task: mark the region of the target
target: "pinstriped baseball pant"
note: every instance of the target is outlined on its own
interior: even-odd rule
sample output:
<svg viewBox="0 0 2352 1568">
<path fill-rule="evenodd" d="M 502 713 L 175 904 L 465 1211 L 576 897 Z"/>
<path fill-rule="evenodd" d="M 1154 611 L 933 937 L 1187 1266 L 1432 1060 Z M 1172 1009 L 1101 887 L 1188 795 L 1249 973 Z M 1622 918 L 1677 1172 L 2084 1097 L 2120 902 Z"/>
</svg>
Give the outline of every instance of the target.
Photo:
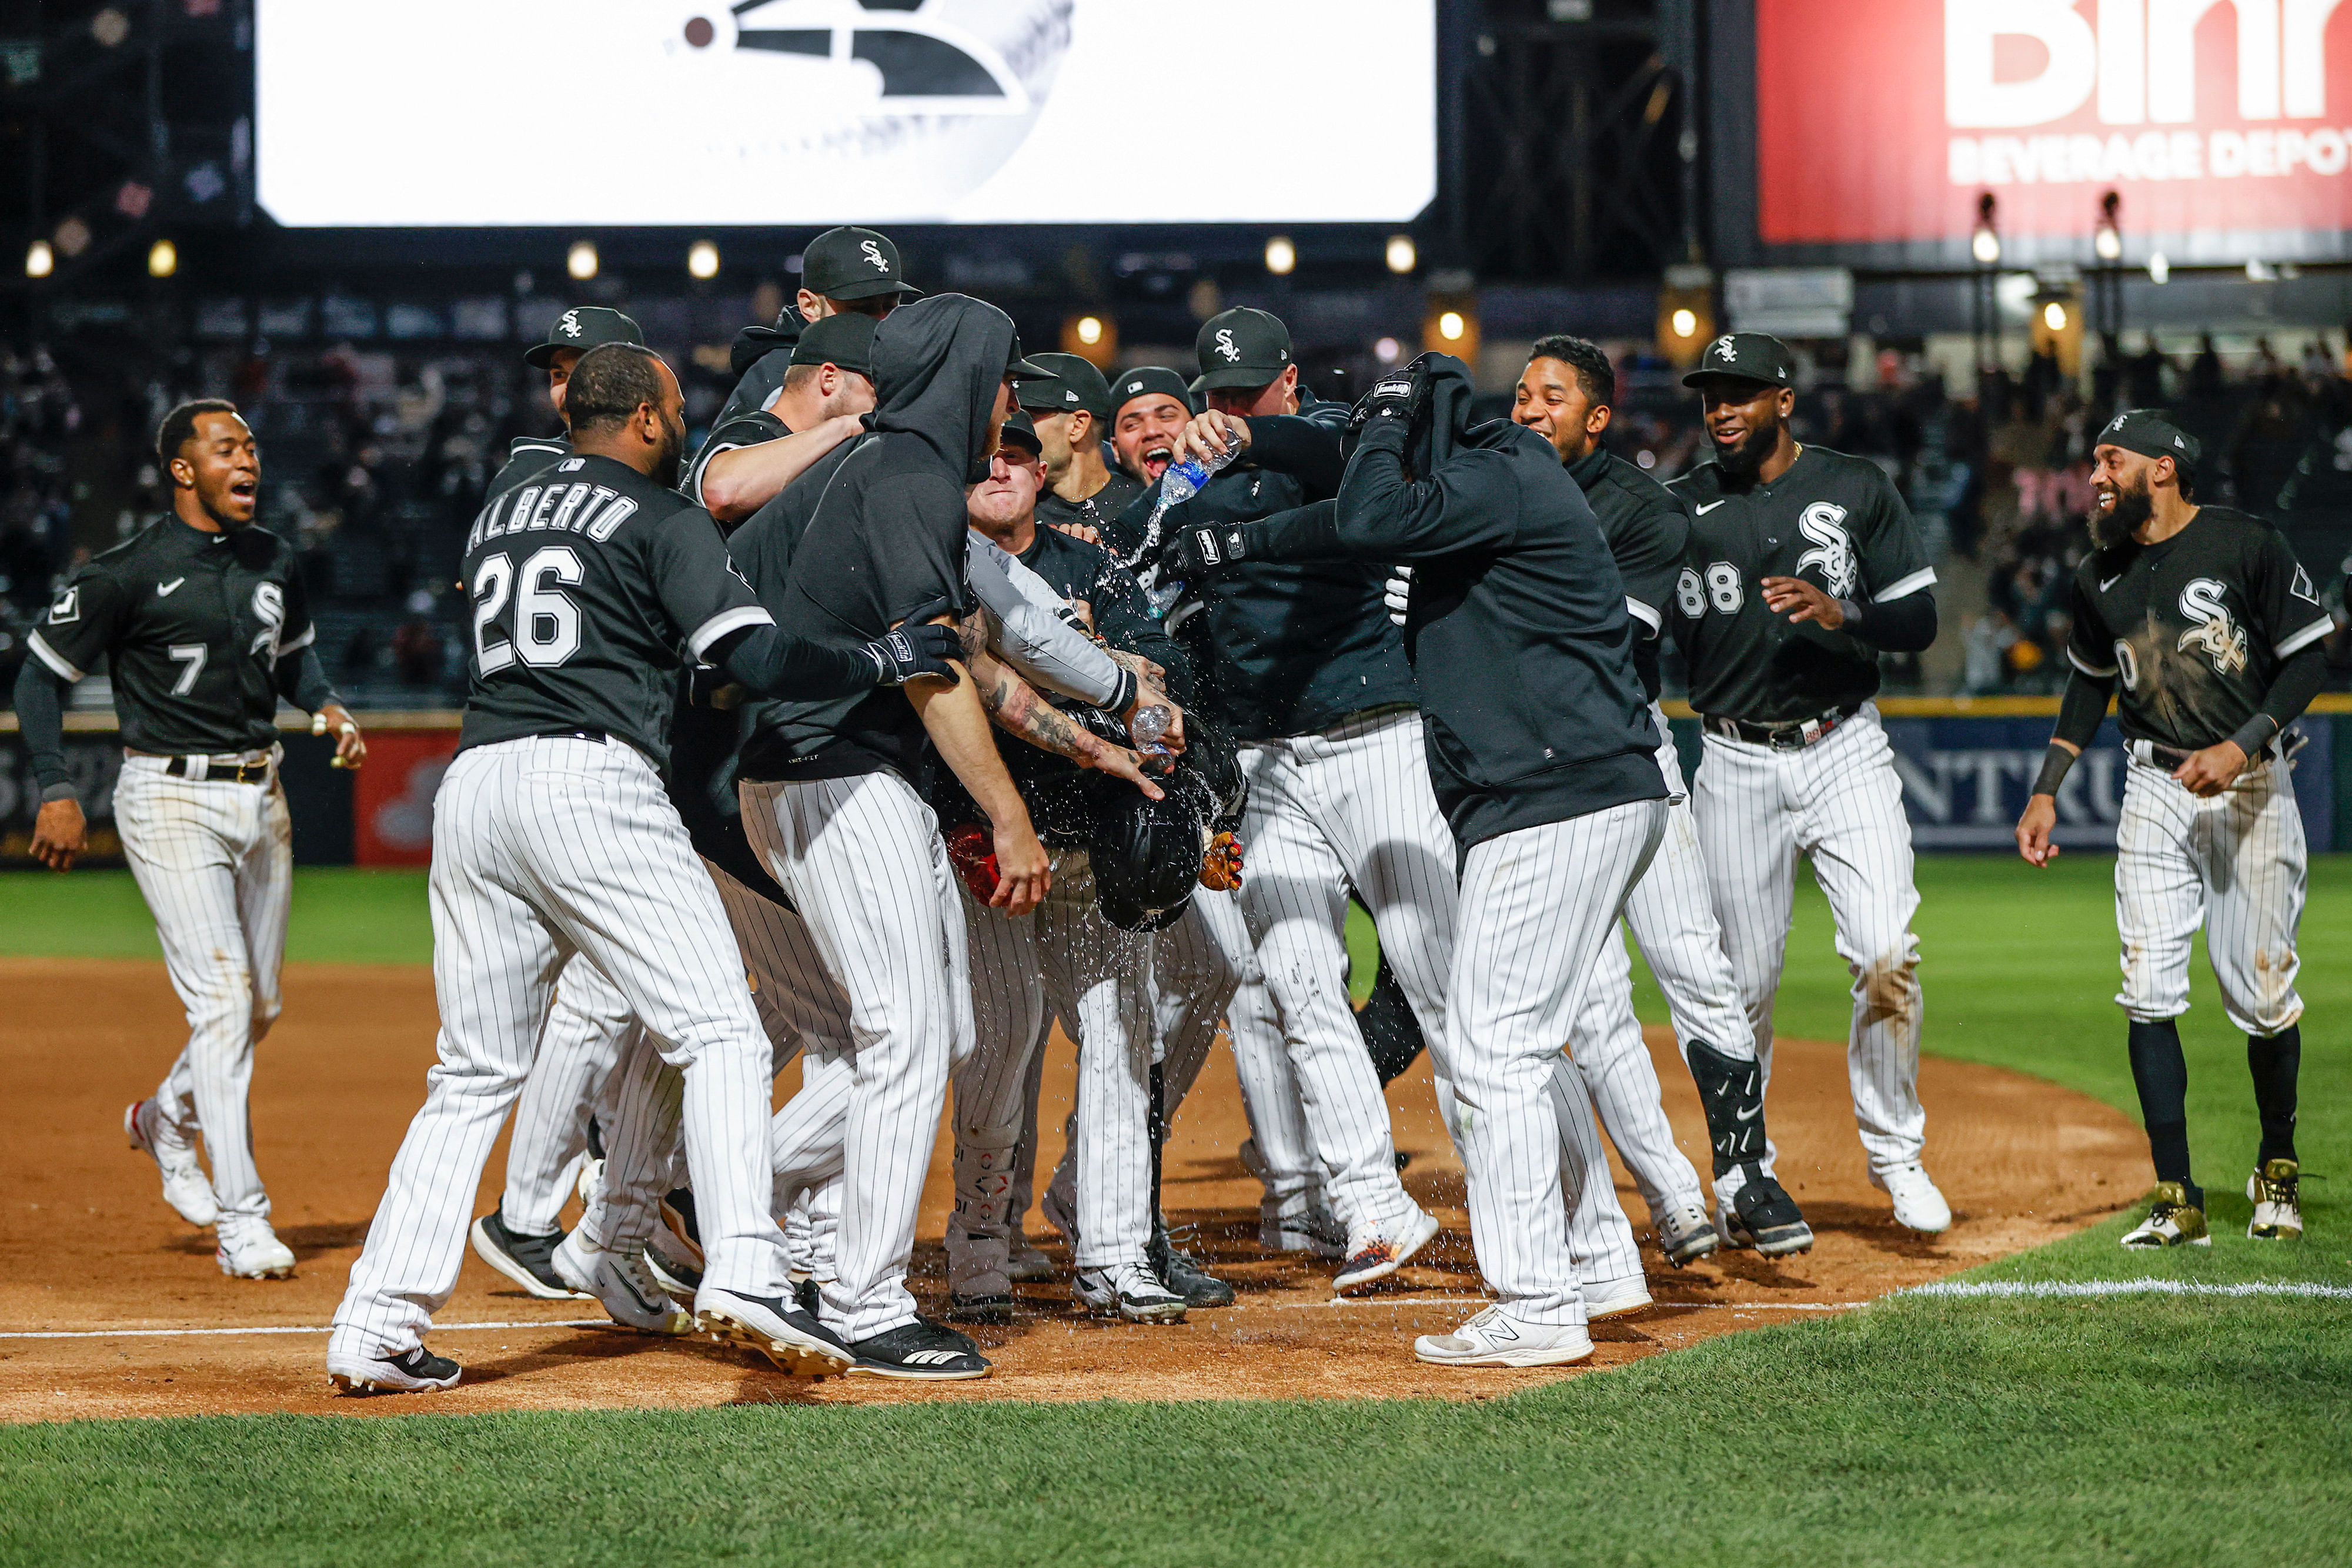
<svg viewBox="0 0 2352 1568">
<path fill-rule="evenodd" d="M 1465 862 L 1446 1029 L 1438 1070 L 1451 1089 L 1450 1122 L 1468 1175 L 1468 1206 L 1475 1252 L 1486 1287 L 1516 1320 L 1580 1325 L 1585 1319 L 1562 1171 L 1584 1163 L 1562 1155 L 1562 1124 L 1551 1093 L 1560 1046 L 1583 1003 L 1596 956 L 1616 925 L 1630 890 L 1649 862 L 1664 829 L 1665 801 L 1624 803 L 1563 821 L 1508 832 L 1471 846 Z M 1597 1194 L 1586 1193 L 1579 1209 L 1592 1213 Z"/>
<path fill-rule="evenodd" d="M 612 1151 L 616 1065 L 623 1058 L 635 1020 L 619 991 L 589 963 L 575 955 L 559 977 L 537 1054 L 516 1104 L 500 1207 L 506 1227 L 519 1234 L 547 1235 L 561 1229 L 560 1217 L 586 1152 L 589 1117 L 598 1113 L 608 1157 Z"/>
<path fill-rule="evenodd" d="M 823 1288 L 824 1322 L 851 1341 L 871 1337 L 914 1320 L 917 1303 L 906 1286 L 924 1176 L 942 1111 L 950 1067 L 971 1051 L 973 1029 L 963 911 L 934 814 L 907 782 L 892 772 L 874 772 L 851 778 L 786 782 L 745 780 L 739 786 L 744 823 L 753 850 L 801 911 L 824 969 L 850 998 L 852 1060 L 839 1158 L 844 1186 L 837 1249 L 839 1276 Z M 823 1165 L 824 1122 L 813 1118 L 807 1143 L 774 1149 L 775 1170 Z"/>
<path fill-rule="evenodd" d="M 1798 858 L 1809 857 L 1835 917 L 1837 950 L 1853 976 L 1848 1074 L 1861 1138 L 1874 1173 L 1920 1160 L 1926 1121 L 1916 1093 L 1923 999 L 1916 975 L 1917 940 L 1909 925 L 1918 905 L 1911 838 L 1891 748 L 1873 704 L 1811 747 L 1784 751 L 1707 733 L 1693 809 L 1725 947 L 1753 1028 L 1758 1059 L 1769 1087 L 1773 1003 L 1785 961 Z M 1768 1144 L 1767 1174 L 1777 1151 Z"/>
<path fill-rule="evenodd" d="M 281 1009 L 279 981 L 291 887 L 290 824 L 283 789 L 274 771 L 268 786 L 172 778 L 162 757 L 126 756 L 115 788 L 113 810 L 126 858 L 154 918 L 172 984 L 184 1009 L 191 1034 L 154 1095 L 163 1122 L 182 1142 L 202 1130 L 214 1192 L 224 1221 L 267 1220 L 271 1209 L 253 1154 L 248 1100 L 254 1053 Z M 245 759 L 266 760 L 270 754 L 256 752 Z"/>
<path fill-rule="evenodd" d="M 491 1145 L 530 1065 L 559 970 L 576 950 L 614 983 L 666 1059 L 684 1071 L 684 1132 L 706 1254 L 705 1286 L 770 1298 L 784 1288 L 783 1240 L 768 1210 L 767 1131 L 771 1057 L 717 895 L 651 763 L 624 743 L 538 737 L 467 748 L 452 763 L 436 795 L 431 883 L 436 997 L 443 1022 L 425 1103 L 408 1130 L 333 1325 L 331 1352 L 371 1356 L 399 1354 L 414 1345 L 456 1282 L 473 1195 Z"/>
<path fill-rule="evenodd" d="M 2194 937 L 2200 925 L 2231 1026 L 2253 1036 L 2273 1035 L 2299 1020 L 2305 1006 L 2294 986 L 2300 965 L 2296 943 L 2306 888 L 2307 853 L 2300 812 L 2287 768 L 2275 761 L 2251 768 L 2218 797 L 2200 799 L 2159 768 L 2136 761 L 2128 768 L 2118 824 L 2116 901 L 2124 980 L 2116 1000 L 2135 1021 L 2176 1019 L 2189 1007 L 2189 970 Z"/>
<path fill-rule="evenodd" d="M 1265 995 L 1297 1081 L 1306 1124 L 1331 1207 L 1354 1236 L 1392 1227 L 1417 1208 L 1399 1180 L 1386 1102 L 1355 1021 L 1347 986 L 1346 904 L 1351 886 L 1365 900 L 1394 972 L 1428 1037 L 1444 1030 L 1455 906 L 1454 843 L 1430 785 L 1418 712 L 1370 715 L 1318 732 L 1242 746 L 1239 758 L 1250 789 L 1243 832 L 1249 865 L 1237 898 L 1254 942 Z"/>
</svg>

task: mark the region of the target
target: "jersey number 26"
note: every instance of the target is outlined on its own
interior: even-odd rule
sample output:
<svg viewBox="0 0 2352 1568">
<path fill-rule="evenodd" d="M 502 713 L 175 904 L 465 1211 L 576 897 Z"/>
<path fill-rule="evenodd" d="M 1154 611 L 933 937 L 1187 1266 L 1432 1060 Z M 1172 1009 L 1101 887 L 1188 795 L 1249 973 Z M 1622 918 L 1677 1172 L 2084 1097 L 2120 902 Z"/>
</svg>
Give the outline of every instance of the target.
<svg viewBox="0 0 2352 1568">
<path fill-rule="evenodd" d="M 582 566 L 573 549 L 555 544 L 540 549 L 526 559 L 518 573 L 511 558 L 502 551 L 482 559 L 475 572 L 474 642 L 478 672 L 486 676 L 520 661 L 541 668 L 561 664 L 578 650 L 581 641 L 580 610 L 555 584 L 576 585 L 582 580 Z M 513 599 L 512 640 L 500 635 L 499 619 Z"/>
</svg>

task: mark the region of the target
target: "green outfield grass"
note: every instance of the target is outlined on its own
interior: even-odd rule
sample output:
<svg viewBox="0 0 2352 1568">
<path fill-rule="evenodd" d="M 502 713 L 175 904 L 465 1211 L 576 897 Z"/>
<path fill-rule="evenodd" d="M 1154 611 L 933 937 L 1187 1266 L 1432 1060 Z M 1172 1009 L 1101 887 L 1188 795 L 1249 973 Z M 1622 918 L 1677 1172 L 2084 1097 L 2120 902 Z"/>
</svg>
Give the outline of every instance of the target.
<svg viewBox="0 0 2352 1568">
<path fill-rule="evenodd" d="M 2095 1301 L 1896 1299 L 1843 1317 L 1741 1333 L 1612 1373 L 1489 1402 L 743 1409 L 343 1422 L 288 1417 L 0 1427 L 0 1562 L 643 1563 L 717 1558 L 773 1563 L 2328 1563 L 2352 1555 L 2352 1479 L 2339 1429 L 2352 1401 L 2352 1301 L 2131 1297 Z M 2126 1255 L 2114 1245 L 2124 1220 L 1967 1275 L 1969 1280 L 2274 1281 L 2352 1288 L 2346 1151 L 2352 1143 L 2352 858 L 2316 862 L 2305 935 L 2302 1156 L 2309 1236 L 2294 1247 L 2247 1242 L 2242 1190 L 2256 1133 L 2241 1037 L 2230 1032 L 2203 966 L 2184 1026 L 2197 1172 L 2212 1194 L 2217 1244 L 2189 1255 Z M 2037 1074 L 2136 1113 L 2117 1009 L 2108 862 L 2069 856 L 2047 874 L 1990 857 L 1921 862 L 1927 1049 Z M 392 873 L 306 873 L 298 885 L 293 956 L 406 962 L 425 958 L 422 881 Z M 0 952 L 153 952 L 126 878 L 0 879 Z M 1824 904 L 1803 878 L 1779 1024 L 1786 1035 L 1842 1039 L 1848 1008 Z M 1643 1016 L 1663 1015 L 1643 976 Z"/>
</svg>

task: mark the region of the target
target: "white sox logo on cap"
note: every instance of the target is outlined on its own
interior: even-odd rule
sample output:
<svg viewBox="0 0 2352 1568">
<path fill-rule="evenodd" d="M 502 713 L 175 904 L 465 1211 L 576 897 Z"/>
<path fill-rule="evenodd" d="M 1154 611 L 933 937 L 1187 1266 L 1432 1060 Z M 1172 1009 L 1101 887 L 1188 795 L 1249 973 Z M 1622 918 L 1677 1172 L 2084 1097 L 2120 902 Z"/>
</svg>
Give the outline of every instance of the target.
<svg viewBox="0 0 2352 1568">
<path fill-rule="evenodd" d="M 583 329 L 578 319 L 577 309 L 567 309 L 559 319 L 557 329 L 565 336 L 576 339 L 582 335 Z"/>
<path fill-rule="evenodd" d="M 1716 340 L 1712 347 L 1712 352 L 1718 358 L 1728 361 L 1736 361 L 1736 350 L 1734 338 L 1727 334 Z"/>
<path fill-rule="evenodd" d="M 866 257 L 880 273 L 887 274 L 890 271 L 890 264 L 880 250 L 877 241 L 869 239 L 861 242 L 860 248 Z"/>
<path fill-rule="evenodd" d="M 1215 333 L 1216 349 L 1231 362 L 1237 362 L 1241 357 L 1230 329 L 1221 329 Z"/>
</svg>

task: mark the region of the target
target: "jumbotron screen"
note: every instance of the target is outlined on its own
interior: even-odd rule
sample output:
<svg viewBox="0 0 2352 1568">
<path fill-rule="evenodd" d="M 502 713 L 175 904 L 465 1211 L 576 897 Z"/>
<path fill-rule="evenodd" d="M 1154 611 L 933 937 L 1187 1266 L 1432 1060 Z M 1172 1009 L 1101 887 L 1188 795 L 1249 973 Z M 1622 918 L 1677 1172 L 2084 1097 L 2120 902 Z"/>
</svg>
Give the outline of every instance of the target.
<svg viewBox="0 0 2352 1568">
<path fill-rule="evenodd" d="M 1402 222 L 1424 208 L 1436 193 L 1435 0 L 1189 0 L 1174 7 L 1119 0 L 413 0 L 386 5 L 258 0 L 257 25 L 257 183 L 262 206 L 287 226 L 721 225 L 838 223 L 1224 223 Z"/>
</svg>

